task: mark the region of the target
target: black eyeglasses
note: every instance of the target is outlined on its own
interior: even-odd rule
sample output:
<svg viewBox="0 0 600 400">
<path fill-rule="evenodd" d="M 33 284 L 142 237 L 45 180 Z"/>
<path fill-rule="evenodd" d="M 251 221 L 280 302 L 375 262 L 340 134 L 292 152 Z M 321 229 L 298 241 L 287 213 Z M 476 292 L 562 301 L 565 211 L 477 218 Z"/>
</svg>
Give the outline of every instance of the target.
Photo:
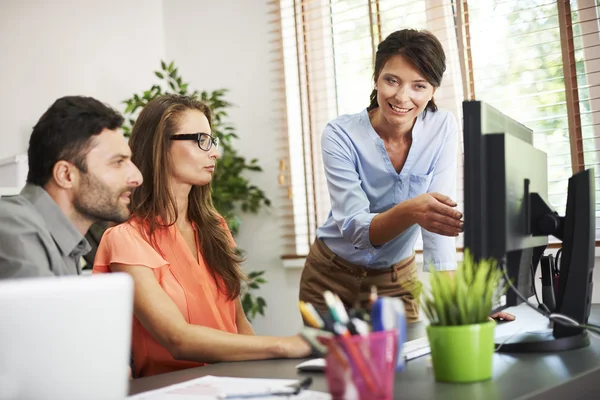
<svg viewBox="0 0 600 400">
<path fill-rule="evenodd" d="M 193 140 L 197 141 L 199 148 L 205 151 L 209 151 L 213 145 L 218 148 L 219 143 L 218 138 L 206 133 L 193 133 L 189 134 L 176 134 L 169 137 L 170 140 Z"/>
</svg>

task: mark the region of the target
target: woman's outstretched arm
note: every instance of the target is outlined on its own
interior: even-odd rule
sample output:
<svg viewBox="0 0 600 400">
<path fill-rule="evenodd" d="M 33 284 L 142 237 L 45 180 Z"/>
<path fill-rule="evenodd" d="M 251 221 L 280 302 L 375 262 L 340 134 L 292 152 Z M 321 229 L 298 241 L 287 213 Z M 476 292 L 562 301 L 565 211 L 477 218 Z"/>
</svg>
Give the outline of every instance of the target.
<svg viewBox="0 0 600 400">
<path fill-rule="evenodd" d="M 127 272 L 133 277 L 135 285 L 134 296 L 134 314 L 142 324 L 169 352 L 175 359 L 209 363 L 227 361 L 237 361 L 276 358 L 296 358 L 305 357 L 310 354 L 310 347 L 299 336 L 285 337 L 272 337 L 230 333 L 211 328 L 187 323 L 177 306 L 160 286 L 152 270 L 147 267 L 115 264 L 110 264 L 111 272 Z"/>
</svg>

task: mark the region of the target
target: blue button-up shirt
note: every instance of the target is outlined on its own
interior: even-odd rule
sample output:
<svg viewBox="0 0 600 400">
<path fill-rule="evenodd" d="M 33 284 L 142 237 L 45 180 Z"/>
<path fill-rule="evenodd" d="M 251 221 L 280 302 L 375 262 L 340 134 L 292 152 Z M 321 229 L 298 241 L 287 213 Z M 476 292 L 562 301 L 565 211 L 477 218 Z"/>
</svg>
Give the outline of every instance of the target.
<svg viewBox="0 0 600 400">
<path fill-rule="evenodd" d="M 440 110 L 436 112 L 428 111 L 419 115 L 412 131 L 413 141 L 405 163 L 400 173 L 394 169 L 383 142 L 372 126 L 366 108 L 361 113 L 341 116 L 329 123 L 324 130 L 321 142 L 324 165 L 332 207 L 327 220 L 317 231 L 317 235 L 335 253 L 349 262 L 371 268 L 387 268 L 412 254 L 418 237 L 419 225 L 414 225 L 386 244 L 376 247 L 371 244 L 369 234 L 371 220 L 379 213 L 385 212 L 397 204 L 427 192 L 438 192 L 456 199 L 456 184 L 458 133 L 456 120 L 449 112 Z M 425 271 L 432 265 L 438 270 L 451 270 L 456 268 L 455 238 L 442 236 L 421 229 L 423 238 L 424 266 Z"/>
</svg>

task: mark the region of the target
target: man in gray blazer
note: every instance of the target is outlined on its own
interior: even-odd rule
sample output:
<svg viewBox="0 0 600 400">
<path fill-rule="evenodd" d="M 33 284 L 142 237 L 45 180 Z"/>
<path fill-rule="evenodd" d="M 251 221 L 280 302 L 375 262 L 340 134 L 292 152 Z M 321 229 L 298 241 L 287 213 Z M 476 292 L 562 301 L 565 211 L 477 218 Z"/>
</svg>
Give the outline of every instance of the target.
<svg viewBox="0 0 600 400">
<path fill-rule="evenodd" d="M 131 161 L 131 152 L 121 130 L 123 118 L 119 113 L 95 99 L 88 97 L 71 96 L 58 99 L 42 116 L 34 128 L 29 142 L 28 155 L 29 169 L 26 184 L 19 195 L 0 199 L 0 279 L 42 276 L 81 274 L 80 258 L 91 249 L 84 236 L 93 223 L 98 221 L 125 222 L 130 216 L 129 206 L 131 191 L 142 183 L 142 174 Z"/>
</svg>

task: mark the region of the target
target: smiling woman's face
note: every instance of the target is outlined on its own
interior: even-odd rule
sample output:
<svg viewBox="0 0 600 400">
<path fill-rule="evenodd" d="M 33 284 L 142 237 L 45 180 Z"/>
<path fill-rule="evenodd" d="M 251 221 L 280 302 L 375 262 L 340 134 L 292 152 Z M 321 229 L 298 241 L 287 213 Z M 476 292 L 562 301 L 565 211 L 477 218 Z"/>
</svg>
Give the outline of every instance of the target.
<svg viewBox="0 0 600 400">
<path fill-rule="evenodd" d="M 425 108 L 433 96 L 435 89 L 416 68 L 401 55 L 394 55 L 386 62 L 379 75 L 376 82 L 378 107 L 380 115 L 389 125 L 400 126 L 408 124 L 412 125 L 417 117 Z"/>
<path fill-rule="evenodd" d="M 214 172 L 216 161 L 221 156 L 216 146 L 212 146 L 209 151 L 200 149 L 196 140 L 173 140 L 170 142 L 169 155 L 170 161 L 172 166 L 170 179 L 175 183 L 202 186 L 210 183 Z M 193 109 L 188 109 L 180 117 L 178 128 L 173 134 L 205 133 L 210 134 L 212 133 L 207 117 L 200 111 Z"/>
</svg>

